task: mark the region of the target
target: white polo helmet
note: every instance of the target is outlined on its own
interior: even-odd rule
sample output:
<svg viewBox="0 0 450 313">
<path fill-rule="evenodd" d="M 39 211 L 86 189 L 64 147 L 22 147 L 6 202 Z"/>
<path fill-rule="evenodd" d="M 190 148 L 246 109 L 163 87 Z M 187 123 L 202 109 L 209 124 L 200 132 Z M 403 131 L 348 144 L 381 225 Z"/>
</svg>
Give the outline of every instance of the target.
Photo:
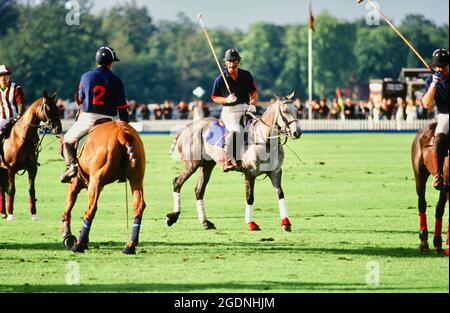
<svg viewBox="0 0 450 313">
<path fill-rule="evenodd" d="M 6 67 L 8 66 L 2 64 L 1 66 L 0 64 L 0 75 L 3 74 L 11 75 L 12 73 L 12 72 L 9 67 Z"/>
</svg>

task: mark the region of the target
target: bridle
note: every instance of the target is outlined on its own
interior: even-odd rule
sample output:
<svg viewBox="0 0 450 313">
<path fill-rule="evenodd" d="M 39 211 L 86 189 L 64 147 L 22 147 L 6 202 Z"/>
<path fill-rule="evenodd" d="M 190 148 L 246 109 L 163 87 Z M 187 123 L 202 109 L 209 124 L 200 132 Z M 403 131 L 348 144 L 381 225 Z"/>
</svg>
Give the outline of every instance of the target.
<svg viewBox="0 0 450 313">
<path fill-rule="evenodd" d="M 292 133 L 289 126 L 293 123 L 298 122 L 298 119 L 292 119 L 290 122 L 283 113 L 281 109 L 281 102 L 278 106 L 277 114 L 275 117 L 272 125 L 267 124 L 263 119 L 250 112 L 246 112 L 255 119 L 270 129 L 270 131 L 276 131 L 278 134 L 274 136 L 269 136 L 265 139 L 274 139 L 279 138 L 283 135 L 287 136 L 286 137 L 283 145 L 285 145 L 289 137 L 292 137 Z M 285 125 L 278 125 L 277 123 L 279 115 Z M 288 104 L 293 102 L 288 100 L 282 104 Z M 261 138 L 264 138 L 263 134 L 262 134 L 260 129 Z"/>
<path fill-rule="evenodd" d="M 42 124 L 41 125 L 42 121 L 39 125 L 33 125 L 31 126 L 37 127 L 42 131 L 51 131 L 53 128 L 54 127 L 52 119 L 47 112 L 47 107 L 46 98 L 43 98 L 42 101 L 41 105 L 39 108 L 40 111 L 42 111 L 46 121 Z M 48 109 L 51 110 L 51 108 Z"/>
</svg>

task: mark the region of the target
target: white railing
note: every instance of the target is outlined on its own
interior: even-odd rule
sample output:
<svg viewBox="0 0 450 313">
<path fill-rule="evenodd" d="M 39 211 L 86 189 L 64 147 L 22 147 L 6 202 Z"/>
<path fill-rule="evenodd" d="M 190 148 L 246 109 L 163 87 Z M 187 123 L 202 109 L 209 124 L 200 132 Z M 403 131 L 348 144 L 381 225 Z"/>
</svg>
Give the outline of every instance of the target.
<svg viewBox="0 0 450 313">
<path fill-rule="evenodd" d="M 412 122 L 402 121 L 398 122 L 394 120 L 384 120 L 376 122 L 372 120 L 300 120 L 301 127 L 303 131 L 320 132 L 349 132 L 354 131 L 371 132 L 402 131 L 416 131 L 432 123 L 435 120 L 416 120 Z M 151 121 L 146 121 L 131 123 L 135 129 L 142 133 L 171 133 L 175 132 L 190 122 L 192 120 L 149 120 Z M 74 121 L 75 120 L 61 120 L 64 133 L 73 125 Z"/>
</svg>

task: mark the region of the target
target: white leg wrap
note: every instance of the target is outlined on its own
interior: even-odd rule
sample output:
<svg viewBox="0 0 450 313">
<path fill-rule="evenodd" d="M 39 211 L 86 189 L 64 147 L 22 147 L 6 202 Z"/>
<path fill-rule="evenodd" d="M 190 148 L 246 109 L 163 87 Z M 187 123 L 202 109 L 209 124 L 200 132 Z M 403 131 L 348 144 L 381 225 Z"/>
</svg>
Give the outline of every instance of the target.
<svg viewBox="0 0 450 313">
<path fill-rule="evenodd" d="M 281 219 L 288 218 L 288 212 L 285 199 L 284 198 L 279 200 L 279 207 L 280 215 Z"/>
<path fill-rule="evenodd" d="M 245 222 L 248 224 L 252 222 L 253 221 L 252 217 L 253 211 L 253 205 L 248 205 L 247 203 L 245 210 Z"/>
<path fill-rule="evenodd" d="M 206 217 L 204 202 L 204 200 L 197 200 L 196 204 L 197 206 L 198 220 L 199 218 L 200 223 L 204 223 L 207 220 Z"/>
<path fill-rule="evenodd" d="M 180 197 L 180 193 L 174 192 L 173 195 L 173 202 L 174 200 L 173 207 L 173 212 L 175 212 L 176 213 L 181 211 L 181 204 Z"/>
</svg>

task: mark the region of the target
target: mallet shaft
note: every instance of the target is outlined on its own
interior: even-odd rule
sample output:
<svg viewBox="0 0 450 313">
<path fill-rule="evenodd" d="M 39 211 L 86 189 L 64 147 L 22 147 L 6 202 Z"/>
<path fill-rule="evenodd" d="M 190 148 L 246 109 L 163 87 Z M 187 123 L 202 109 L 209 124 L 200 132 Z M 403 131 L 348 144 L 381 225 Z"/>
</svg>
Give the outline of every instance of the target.
<svg viewBox="0 0 450 313">
<path fill-rule="evenodd" d="M 207 40 L 215 59 L 217 65 L 219 69 L 221 75 L 224 81 L 228 91 L 231 95 L 231 91 L 225 76 L 214 49 L 208 34 L 204 25 L 201 18 L 201 15 L 199 15 L 197 20 L 199 21 L 202 27 Z"/>
</svg>

